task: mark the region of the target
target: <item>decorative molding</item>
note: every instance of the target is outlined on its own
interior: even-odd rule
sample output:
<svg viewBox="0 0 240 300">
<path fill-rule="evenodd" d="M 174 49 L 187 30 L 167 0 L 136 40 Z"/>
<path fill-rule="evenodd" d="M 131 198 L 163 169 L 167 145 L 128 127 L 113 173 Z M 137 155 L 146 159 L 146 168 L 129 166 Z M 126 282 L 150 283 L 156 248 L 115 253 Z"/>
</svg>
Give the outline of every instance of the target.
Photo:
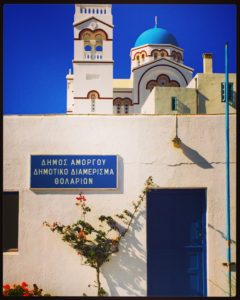
<svg viewBox="0 0 240 300">
<path fill-rule="evenodd" d="M 157 80 L 150 80 L 146 85 L 146 89 L 150 89 L 151 91 L 154 87 L 158 86 L 163 87 L 180 87 L 180 83 L 175 80 L 171 80 L 169 76 L 165 74 L 161 74 L 155 79 Z M 164 80 L 165 82 L 165 84 L 163 85 L 161 85 L 161 81 Z"/>
<path fill-rule="evenodd" d="M 148 63 L 146 63 L 143 65 L 138 66 L 132 69 L 132 72 L 143 67 L 145 67 L 152 64 L 161 61 L 159 60 L 164 60 L 171 63 L 176 65 L 182 68 L 186 69 L 191 72 L 193 72 L 194 69 L 190 68 L 171 60 L 169 60 L 165 58 L 159 58 L 159 59 L 152 61 Z M 171 67 L 170 64 L 169 66 Z"/>
<path fill-rule="evenodd" d="M 162 65 L 157 65 L 153 66 L 145 71 L 141 76 L 138 82 L 138 102 L 135 104 L 140 104 L 140 84 L 143 77 L 146 73 L 152 69 L 160 66 L 164 66 L 172 68 L 176 70 L 181 74 L 184 79 L 187 85 L 188 83 L 184 75 L 181 71 L 174 67 L 173 66 L 161 64 Z"/>
<path fill-rule="evenodd" d="M 79 25 L 88 21 L 93 20 L 97 21 L 111 28 L 115 27 L 114 26 L 106 23 L 99 19 L 94 17 L 91 17 L 83 21 L 76 23 L 73 24 L 74 28 L 75 27 Z"/>
<path fill-rule="evenodd" d="M 130 50 L 130 55 L 132 52 L 132 51 L 147 47 L 147 46 L 152 47 L 157 46 L 157 47 L 161 46 L 162 48 L 162 46 L 167 47 L 171 47 L 181 51 L 183 51 L 183 49 L 173 45 L 169 44 L 145 44 L 145 45 L 133 48 Z"/>
<path fill-rule="evenodd" d="M 165 53 L 166 55 L 160 57 L 168 56 L 168 57 L 172 55 L 169 55 L 167 51 L 164 49 L 154 49 L 150 52 L 152 53 L 148 56 L 153 56 L 154 54 L 154 52 L 156 52 L 160 54 L 161 56 L 161 53 Z"/>
<path fill-rule="evenodd" d="M 106 39 L 106 41 L 113 41 L 113 39 L 108 39 L 110 38 Z M 78 38 L 74 38 L 74 40 L 79 40 L 80 41 L 82 39 Z"/>
<path fill-rule="evenodd" d="M 144 52 L 145 56 L 149 56 L 145 50 L 140 51 L 142 52 L 136 52 L 134 55 L 133 59 L 131 60 L 135 60 L 135 59 L 138 54 L 141 58 L 141 56 Z"/>
<path fill-rule="evenodd" d="M 103 34 L 104 34 L 104 39 L 102 40 L 109 40 L 108 35 L 103 29 L 97 29 L 93 30 L 88 28 L 85 28 L 79 32 L 78 37 L 79 38 L 74 38 L 74 40 L 82 40 L 84 41 L 85 40 L 81 37 L 79 36 L 81 36 L 86 32 L 90 32 L 91 35 L 95 35 L 95 36 L 100 33 Z"/>
<path fill-rule="evenodd" d="M 123 106 L 126 105 L 132 106 L 133 104 L 132 100 L 129 98 L 125 97 L 125 98 L 118 97 L 113 100 L 113 105 L 119 105 Z"/>
<path fill-rule="evenodd" d="M 101 97 L 95 100 L 101 99 L 99 100 L 111 100 L 114 98 L 110 97 Z M 77 99 L 79 99 L 92 100 L 86 97 L 78 97 L 76 96 L 72 98 Z"/>
<path fill-rule="evenodd" d="M 100 99 L 101 98 L 99 92 L 96 90 L 92 90 L 88 92 L 87 97 L 88 99 L 92 99 L 91 95 L 93 95 L 97 97 L 93 99 Z"/>
</svg>

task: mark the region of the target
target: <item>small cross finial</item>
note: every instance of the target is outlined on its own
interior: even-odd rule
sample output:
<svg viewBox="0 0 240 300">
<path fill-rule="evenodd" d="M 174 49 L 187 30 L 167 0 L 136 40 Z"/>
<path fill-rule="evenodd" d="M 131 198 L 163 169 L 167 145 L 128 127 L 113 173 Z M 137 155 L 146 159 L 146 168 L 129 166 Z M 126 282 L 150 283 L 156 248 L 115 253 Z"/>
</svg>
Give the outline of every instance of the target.
<svg viewBox="0 0 240 300">
<path fill-rule="evenodd" d="M 157 27 L 157 16 L 155 16 L 155 27 Z"/>
</svg>

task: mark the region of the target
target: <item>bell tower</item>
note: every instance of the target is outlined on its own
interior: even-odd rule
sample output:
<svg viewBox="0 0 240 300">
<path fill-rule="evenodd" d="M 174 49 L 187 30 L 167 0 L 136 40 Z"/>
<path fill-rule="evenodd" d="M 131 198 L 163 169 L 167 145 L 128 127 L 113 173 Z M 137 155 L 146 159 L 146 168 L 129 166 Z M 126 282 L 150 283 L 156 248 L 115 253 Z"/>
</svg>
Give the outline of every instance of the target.
<svg viewBox="0 0 240 300">
<path fill-rule="evenodd" d="M 112 85 L 113 73 L 112 42 L 113 38 L 113 28 L 112 21 L 111 4 L 75 4 L 74 24 L 74 47 L 73 74 L 69 73 L 67 76 L 67 113 L 82 114 L 113 114 L 113 89 Z"/>
</svg>

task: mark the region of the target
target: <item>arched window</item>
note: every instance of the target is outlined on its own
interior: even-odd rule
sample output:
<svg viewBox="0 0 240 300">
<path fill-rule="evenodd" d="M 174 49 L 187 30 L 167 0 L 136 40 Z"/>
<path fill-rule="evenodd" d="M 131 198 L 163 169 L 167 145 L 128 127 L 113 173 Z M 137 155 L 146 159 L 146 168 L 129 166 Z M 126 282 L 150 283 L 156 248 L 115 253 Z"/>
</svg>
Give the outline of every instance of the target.
<svg viewBox="0 0 240 300">
<path fill-rule="evenodd" d="M 90 7 L 88 10 L 89 15 L 91 12 Z"/>
<path fill-rule="evenodd" d="M 106 9 L 104 9 L 104 14 L 106 14 Z"/>
<path fill-rule="evenodd" d="M 176 60 L 177 58 L 177 53 L 174 51 L 172 51 L 172 54 L 171 52 L 173 60 Z"/>
<path fill-rule="evenodd" d="M 177 53 L 177 60 L 179 63 L 182 59 L 181 53 Z"/>
<path fill-rule="evenodd" d="M 114 98 L 113 104 L 116 109 L 116 114 L 121 114 L 121 113 L 125 114 L 129 114 L 129 108 L 132 104 L 132 100 L 128 98 L 116 98 L 115 100 Z M 123 108 L 123 112 L 122 110 Z"/>
<path fill-rule="evenodd" d="M 146 89 L 149 89 L 151 92 L 152 90 L 156 85 L 157 87 L 157 82 L 154 80 L 152 80 L 148 82 L 146 86 Z"/>
<path fill-rule="evenodd" d="M 93 30 L 89 29 L 83 29 L 79 34 L 79 39 L 84 41 L 84 48 L 83 48 L 85 52 L 90 52 L 90 50 L 92 55 L 91 55 L 90 59 L 94 60 L 97 58 L 97 54 L 102 54 L 99 52 L 103 52 L 103 41 L 108 39 L 108 35 L 107 34 L 104 30 L 100 29 Z M 87 53 L 85 53 L 85 57 L 87 58 Z M 99 56 L 98 57 L 99 59 L 103 59 Z M 95 53 L 98 52 L 100 53 Z"/>
<path fill-rule="evenodd" d="M 140 65 L 140 56 L 138 55 L 136 56 L 137 64 Z"/>
<path fill-rule="evenodd" d="M 92 13 L 95 14 L 95 9 L 92 9 Z"/>
<path fill-rule="evenodd" d="M 142 54 L 141 56 L 142 58 L 143 63 L 145 60 L 145 54 Z"/>
<path fill-rule="evenodd" d="M 96 91 L 90 91 L 89 93 L 88 91 L 87 98 L 93 100 L 100 99 L 100 96 L 98 92 Z"/>
<path fill-rule="evenodd" d="M 176 87 L 180 87 L 180 84 L 175 80 L 171 80 L 168 75 L 164 74 L 160 74 L 157 78 L 156 80 L 150 80 L 146 85 L 146 89 L 150 89 L 150 92 L 155 86 L 166 87 L 171 87 L 169 86 Z"/>
<path fill-rule="evenodd" d="M 96 14 L 100 13 L 99 12 L 98 8 L 96 11 Z"/>
<path fill-rule="evenodd" d="M 158 57 L 158 53 L 156 51 L 154 54 L 154 59 L 155 61 Z"/>
</svg>

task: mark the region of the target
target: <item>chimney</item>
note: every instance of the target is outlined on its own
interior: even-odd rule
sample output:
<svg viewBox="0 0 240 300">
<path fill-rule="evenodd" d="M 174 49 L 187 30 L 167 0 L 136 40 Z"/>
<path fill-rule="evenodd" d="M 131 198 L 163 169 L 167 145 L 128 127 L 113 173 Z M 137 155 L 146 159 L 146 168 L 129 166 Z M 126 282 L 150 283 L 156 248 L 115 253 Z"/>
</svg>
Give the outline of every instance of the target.
<svg viewBox="0 0 240 300">
<path fill-rule="evenodd" d="M 203 73 L 211 73 L 213 72 L 212 67 L 212 54 L 210 53 L 204 53 L 203 56 Z"/>
</svg>

